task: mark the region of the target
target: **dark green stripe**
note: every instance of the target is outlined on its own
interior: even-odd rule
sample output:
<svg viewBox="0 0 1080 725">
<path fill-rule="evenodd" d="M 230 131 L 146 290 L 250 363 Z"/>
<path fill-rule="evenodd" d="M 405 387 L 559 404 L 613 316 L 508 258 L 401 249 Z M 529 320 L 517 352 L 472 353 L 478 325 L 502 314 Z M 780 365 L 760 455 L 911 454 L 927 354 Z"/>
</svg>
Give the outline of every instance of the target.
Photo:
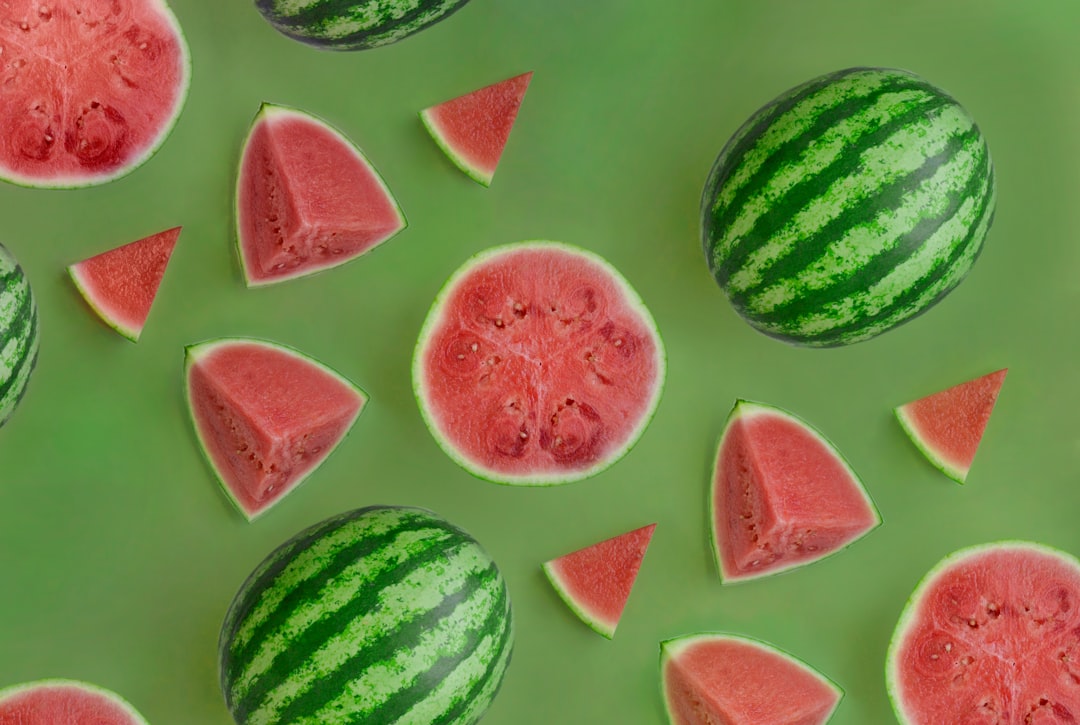
<svg viewBox="0 0 1080 725">
<path fill-rule="evenodd" d="M 30 385 L 26 384 L 25 383 L 19 391 L 9 414 L 19 405 L 26 393 Z M 30 364 L 30 370 L 28 374 L 27 383 L 29 380 L 29 374 L 31 374 L 36 367 L 39 355 L 39 349 L 35 349 Z M 0 419 L 0 428 L 7 422 L 7 418 L 3 419 Z"/>
<path fill-rule="evenodd" d="M 8 378 L 0 382 L 0 400 L 4 399 L 18 378 L 19 371 L 29 362 L 30 354 L 30 342 L 37 333 L 38 317 L 31 296 L 28 289 L 26 294 L 23 298 L 11 322 L 11 327 L 5 336 L 9 339 L 22 339 L 24 347 L 23 353 L 11 371 Z"/>
<path fill-rule="evenodd" d="M 0 276 L 0 296 L 7 291 L 9 285 L 14 281 L 21 281 L 24 277 L 21 269 L 17 265 L 14 270 L 6 275 Z"/>
<path fill-rule="evenodd" d="M 981 173 L 985 164 L 986 150 L 976 129 L 966 135 L 952 138 L 942 152 L 928 159 L 924 165 L 899 182 L 889 186 L 874 202 L 875 214 L 901 207 L 909 194 L 915 191 L 967 145 L 980 145 L 982 153 L 973 160 L 974 167 L 962 192 L 953 196 L 945 210 L 937 216 L 921 219 L 893 248 L 885 250 L 860 267 L 854 275 L 821 289 L 810 290 L 767 313 L 754 313 L 755 320 L 765 323 L 794 319 L 857 292 L 864 291 L 918 251 L 926 240 L 944 223 L 953 217 L 966 199 L 976 194 L 985 178 Z M 740 309 L 745 309 L 745 303 L 753 294 L 783 279 L 796 278 L 802 271 L 816 262 L 828 248 L 849 230 L 861 226 L 846 218 L 850 208 L 808 239 L 796 251 L 769 269 L 761 284 L 746 293 L 731 296 L 733 303 Z"/>
<path fill-rule="evenodd" d="M 728 280 L 747 260 L 751 254 L 789 223 L 794 214 L 822 195 L 834 181 L 856 173 L 861 169 L 863 153 L 878 145 L 913 122 L 944 106 L 953 105 L 949 99 L 938 97 L 928 104 L 911 108 L 860 139 L 859 143 L 847 148 L 819 173 L 805 178 L 793 186 L 762 215 L 756 220 L 753 226 L 730 251 L 716 272 L 716 280 L 725 287 Z M 867 204 L 851 204 L 842 213 L 847 226 L 858 225 L 872 220 L 876 210 Z M 896 182 L 888 182 L 886 189 Z"/>
<path fill-rule="evenodd" d="M 385 13 L 383 20 L 366 29 L 335 38 L 325 38 L 319 35 L 333 21 L 359 16 L 357 0 L 326 0 L 292 15 L 283 16 L 276 13 L 274 0 L 259 0 L 258 6 L 278 29 L 299 39 L 327 45 L 345 47 L 377 44 L 380 37 L 410 26 L 415 26 L 407 35 L 418 31 L 439 20 L 448 16 L 465 4 L 469 0 L 422 0 L 411 10 L 397 18 Z M 359 5 L 375 5 L 370 1 Z"/>
</svg>

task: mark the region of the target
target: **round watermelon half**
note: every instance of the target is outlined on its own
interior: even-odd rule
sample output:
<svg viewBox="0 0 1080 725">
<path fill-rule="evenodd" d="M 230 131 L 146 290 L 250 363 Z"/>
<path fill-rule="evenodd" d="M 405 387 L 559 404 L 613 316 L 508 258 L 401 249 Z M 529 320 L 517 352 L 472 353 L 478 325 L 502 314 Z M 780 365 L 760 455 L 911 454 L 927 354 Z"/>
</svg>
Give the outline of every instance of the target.
<svg viewBox="0 0 1080 725">
<path fill-rule="evenodd" d="M 51 679 L 17 685 L 0 691 L 0 725 L 147 725 L 146 720 L 127 702 L 117 694 L 97 686 L 78 681 L 61 679 Z"/>
<path fill-rule="evenodd" d="M 1002 541 L 962 549 L 946 557 L 926 574 L 906 604 L 891 639 L 886 660 L 887 689 L 898 720 L 905 725 L 940 725 L 944 723 L 1072 723 L 1080 721 L 1080 560 L 1068 553 L 1041 544 L 1019 541 Z"/>
<path fill-rule="evenodd" d="M 492 248 L 471 258 L 451 276 L 436 299 L 424 323 L 413 356 L 413 386 L 422 416 L 437 442 L 452 459 L 474 475 L 498 483 L 521 485 L 553 485 L 583 479 L 602 471 L 626 454 L 645 430 L 659 402 L 665 375 L 664 351 L 656 325 L 641 299 L 621 275 L 598 255 L 570 245 L 546 241 L 530 241 Z"/>
<path fill-rule="evenodd" d="M 100 184 L 127 174 L 148 160 L 165 140 L 179 116 L 186 98 L 191 73 L 189 52 L 178 21 L 164 0 L 20 0 L 0 5 L 0 178 L 18 185 L 67 188 Z"/>
<path fill-rule="evenodd" d="M 40 344 L 37 308 L 28 279 L 14 258 L 4 246 L 0 244 L 0 426 L 4 425 L 24 396 L 30 376 L 36 366 Z"/>
</svg>

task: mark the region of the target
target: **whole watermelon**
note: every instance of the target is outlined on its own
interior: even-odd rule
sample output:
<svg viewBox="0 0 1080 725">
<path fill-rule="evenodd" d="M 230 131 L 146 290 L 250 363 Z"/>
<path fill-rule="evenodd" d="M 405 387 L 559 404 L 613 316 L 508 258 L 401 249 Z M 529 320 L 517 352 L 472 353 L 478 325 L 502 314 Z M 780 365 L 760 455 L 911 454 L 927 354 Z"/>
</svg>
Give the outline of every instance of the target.
<svg viewBox="0 0 1080 725">
<path fill-rule="evenodd" d="M 24 395 L 28 380 L 36 364 L 39 346 L 38 319 L 36 306 L 28 280 L 23 271 L 6 248 L 0 245 L 0 427 L 7 421 Z"/>
<path fill-rule="evenodd" d="M 702 242 L 709 268 L 739 314 L 760 332 L 791 343 L 815 347 L 840 346 L 872 338 L 922 313 L 962 282 L 979 254 L 996 209 L 994 171 L 986 141 L 970 115 L 948 94 L 910 72 L 884 68 L 853 68 L 825 75 L 785 92 L 749 118 L 726 144 L 707 179 L 702 198 Z"/>
<path fill-rule="evenodd" d="M 381 725 L 423 723 L 471 725 L 480 719 L 497 694 L 514 647 L 510 598 L 499 570 L 478 543 L 464 531 L 427 510 L 402 507 L 369 507 L 338 515 L 301 532 L 271 553 L 247 579 L 232 603 L 222 629 L 219 648 L 221 684 L 229 710 L 239 725 Z"/>
</svg>

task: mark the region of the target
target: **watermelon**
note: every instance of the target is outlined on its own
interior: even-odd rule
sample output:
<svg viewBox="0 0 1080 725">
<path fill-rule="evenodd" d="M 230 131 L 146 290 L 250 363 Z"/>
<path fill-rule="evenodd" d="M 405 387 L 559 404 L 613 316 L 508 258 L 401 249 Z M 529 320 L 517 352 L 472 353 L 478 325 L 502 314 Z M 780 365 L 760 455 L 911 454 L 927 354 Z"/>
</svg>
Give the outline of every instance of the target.
<svg viewBox="0 0 1080 725">
<path fill-rule="evenodd" d="M 138 341 L 182 228 L 175 227 L 107 251 L 69 266 L 68 272 L 78 290 L 94 312 L 108 325 L 125 337 L 134 342 Z"/>
<path fill-rule="evenodd" d="M 243 274 L 248 286 L 259 286 L 307 275 L 342 264 L 370 250 L 400 232 L 408 224 L 392 193 L 361 151 L 349 138 L 322 120 L 298 109 L 264 103 L 254 120 L 244 144 L 237 181 L 236 198 L 237 245 Z"/>
<path fill-rule="evenodd" d="M 453 163 L 471 178 L 486 187 L 490 185 L 514 124 L 533 74 L 528 72 L 457 97 L 421 111 L 420 116 L 422 122 L 435 141 Z"/>
<path fill-rule="evenodd" d="M 220 338 L 186 347 L 185 374 L 186 397 L 199 444 L 229 499 L 251 521 L 268 510 L 299 485 L 333 452 L 355 423 L 368 399 L 365 392 L 340 374 L 296 350 L 270 341 L 242 338 Z"/>
<path fill-rule="evenodd" d="M 39 347 L 39 333 L 37 307 L 27 278 L 22 269 L 7 249 L 0 244 L 0 427 L 8 420 L 25 393 L 28 380 L 37 363 Z"/>
<path fill-rule="evenodd" d="M 556 591 L 576 615 L 595 631 L 609 639 L 613 637 L 638 574 L 641 564 L 653 535 L 656 524 L 650 524 L 543 563 L 542 569 Z"/>
<path fill-rule="evenodd" d="M 220 680 L 227 705 L 238 725 L 379 725 L 433 723 L 469 725 L 478 721 L 495 698 L 511 657 L 514 635 L 510 600 L 504 580 L 494 562 L 474 538 L 436 514 L 417 508 L 374 506 L 338 515 L 304 530 L 272 552 L 246 580 L 230 606 L 220 634 Z"/>
<path fill-rule="evenodd" d="M 474 256 L 453 274 L 438 295 L 421 329 L 413 360 L 413 386 L 423 418 L 439 445 L 452 459 L 474 475 L 495 482 L 520 485 L 554 485 L 582 479 L 602 471 L 628 452 L 643 432 L 657 407 L 663 386 L 666 359 L 653 318 L 628 282 L 604 259 L 582 249 L 555 242 L 530 241 L 491 248 Z"/>
<path fill-rule="evenodd" d="M 148 725 L 142 716 L 127 702 L 117 694 L 92 684 L 73 680 L 52 679 L 26 683 L 0 690 L 0 725 Z"/>
<path fill-rule="evenodd" d="M 704 633 L 679 637 L 661 643 L 661 678 L 666 711 L 672 725 L 822 725 L 828 721 L 840 703 L 844 693 L 837 685 L 803 661 L 760 640 L 728 633 Z"/>
<path fill-rule="evenodd" d="M 293 39 L 325 50 L 362 50 L 390 44 L 414 34 L 444 19 L 465 5 L 469 0 L 255 0 L 255 5 L 263 16 L 276 30 Z"/>
<path fill-rule="evenodd" d="M 898 407 L 894 411 L 899 422 L 912 441 L 931 463 L 949 477 L 961 484 L 965 482 L 1006 375 L 1008 369 L 1001 369 Z"/>
<path fill-rule="evenodd" d="M 77 187 L 103 183 L 129 173 L 151 157 L 169 134 L 185 102 L 190 76 L 189 52 L 178 22 L 164 0 L 68 0 L 46 3 L 21 0 L 0 3 L 0 152 L 0 178 L 16 184 L 40 187 Z"/>
<path fill-rule="evenodd" d="M 1018 541 L 1003 541 L 964 548 L 944 558 L 921 580 L 902 612 L 888 648 L 886 663 L 887 689 L 898 720 L 904 725 L 939 725 L 943 723 L 1074 723 L 1080 720 L 1080 562 L 1071 554 L 1040 544 Z"/>
<path fill-rule="evenodd" d="M 882 523 L 878 511 L 858 476 L 833 444 L 809 423 L 778 407 L 738 399 L 732 410 L 719 441 L 710 493 L 712 545 L 721 578 L 726 584 L 767 576 L 815 562 L 855 542 Z"/>
<path fill-rule="evenodd" d="M 701 234 L 708 267 L 738 313 L 757 330 L 790 343 L 814 347 L 840 346 L 870 339 L 926 311 L 960 283 L 976 261 L 993 218 L 996 198 L 994 172 L 986 141 L 969 114 L 950 95 L 910 72 L 885 68 L 853 68 L 821 76 L 785 92 L 751 116 L 730 139 L 713 166 L 703 191 Z"/>
</svg>

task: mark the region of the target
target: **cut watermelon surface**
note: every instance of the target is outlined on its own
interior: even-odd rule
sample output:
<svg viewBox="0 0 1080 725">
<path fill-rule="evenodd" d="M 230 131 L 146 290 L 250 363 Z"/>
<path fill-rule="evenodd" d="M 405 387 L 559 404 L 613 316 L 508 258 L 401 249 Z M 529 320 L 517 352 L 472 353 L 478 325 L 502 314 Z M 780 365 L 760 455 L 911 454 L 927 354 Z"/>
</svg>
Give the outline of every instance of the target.
<svg viewBox="0 0 1080 725">
<path fill-rule="evenodd" d="M 248 286 L 258 286 L 300 277 L 343 264 L 383 243 L 406 227 L 406 220 L 392 193 L 360 149 L 346 136 L 323 121 L 301 110 L 264 103 L 253 123 L 243 149 L 236 191 L 237 240 L 242 270 Z"/>
<path fill-rule="evenodd" d="M 350 430 L 367 401 L 367 394 L 344 377 L 296 350 L 268 341 L 240 338 L 223 338 L 189 346 L 186 350 L 185 377 L 187 399 L 200 445 L 229 498 L 250 521 L 278 502 L 311 474 L 333 451 Z"/>
<path fill-rule="evenodd" d="M 133 707 L 117 694 L 84 682 L 56 679 L 27 683 L 0 690 L 0 725 L 147 725 L 146 721 Z"/>
<path fill-rule="evenodd" d="M 108 251 L 69 266 L 68 271 L 77 288 L 93 311 L 111 327 L 129 340 L 138 341 L 181 231 L 181 227 L 175 227 Z"/>
<path fill-rule="evenodd" d="M 484 186 L 490 185 L 509 137 L 533 74 L 528 72 L 471 92 L 426 109 L 420 113 L 421 120 L 438 145 L 463 172 Z"/>
<path fill-rule="evenodd" d="M 542 567 L 553 587 L 576 615 L 593 629 L 609 639 L 613 637 L 638 574 L 642 562 L 657 524 L 651 524 L 603 541 L 547 562 Z"/>
<path fill-rule="evenodd" d="M 959 483 L 965 482 L 1008 370 L 1002 369 L 959 384 L 896 408 L 894 412 L 901 425 L 912 441 L 934 466 Z"/>
<path fill-rule="evenodd" d="M 762 641 L 742 636 L 723 633 L 706 633 L 680 637 L 661 643 L 661 680 L 666 709 L 671 725 L 824 725 L 834 713 L 844 693 L 839 687 L 806 663 Z"/>
<path fill-rule="evenodd" d="M 882 523 L 878 511 L 862 483 L 835 446 L 811 425 L 781 408 L 742 400 L 735 402 L 718 447 L 711 490 L 711 531 L 714 553 L 724 583 L 763 577 L 815 562 L 853 543 Z"/>
</svg>

